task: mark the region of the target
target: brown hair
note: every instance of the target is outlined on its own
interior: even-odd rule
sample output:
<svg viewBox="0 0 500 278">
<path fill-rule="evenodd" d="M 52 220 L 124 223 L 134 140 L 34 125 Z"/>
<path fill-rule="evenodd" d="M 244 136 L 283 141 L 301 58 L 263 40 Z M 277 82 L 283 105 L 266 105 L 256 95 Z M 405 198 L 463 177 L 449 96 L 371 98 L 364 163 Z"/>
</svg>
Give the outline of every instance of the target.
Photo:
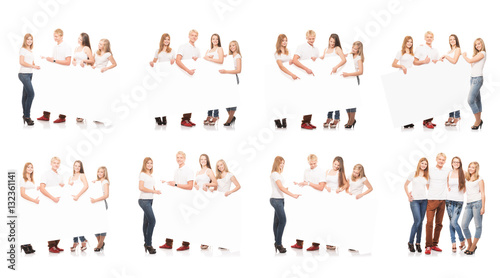
<svg viewBox="0 0 500 278">
<path fill-rule="evenodd" d="M 346 182 L 346 177 L 345 172 L 343 158 L 339 156 L 338 156 L 334 158 L 333 162 L 337 161 L 340 164 L 338 172 L 338 183 L 339 188 L 344 186 L 345 180 Z"/>
<path fill-rule="evenodd" d="M 164 47 L 164 41 L 167 37 L 170 38 L 170 35 L 168 33 L 164 33 L 161 37 L 159 45 L 158 54 L 160 54 L 160 51 L 161 53 Z M 166 52 L 169 53 L 171 52 L 172 48 L 170 46 L 170 42 L 169 45 L 167 47 Z"/>
<path fill-rule="evenodd" d="M 281 173 L 282 171 L 282 169 L 280 169 L 280 164 L 285 161 L 283 157 L 279 156 L 276 156 L 274 160 L 273 166 L 272 167 L 272 171 L 270 172 L 276 172 Z"/>
<path fill-rule="evenodd" d="M 27 175 L 28 175 L 27 171 L 27 167 L 30 165 L 33 166 L 33 164 L 29 162 L 28 162 L 24 165 L 23 172 L 23 178 L 25 182 L 28 181 Z M 32 182 L 34 182 L 33 175 L 34 177 L 34 170 L 29 176 Z"/>
<path fill-rule="evenodd" d="M 287 36 L 284 34 L 280 34 L 278 37 L 276 44 L 276 54 L 280 55 L 282 54 L 281 45 L 284 39 L 287 39 Z M 289 48 L 285 47 L 284 52 L 285 55 L 288 55 L 289 53 L 288 49 Z"/>
<path fill-rule="evenodd" d="M 336 33 L 332 33 L 329 38 L 329 40 L 333 38 L 335 42 L 334 47 L 334 48 L 336 47 L 340 47 L 338 48 L 342 49 L 341 44 L 339 37 Z M 328 46 L 327 48 L 329 48 L 329 43 Z"/>
<path fill-rule="evenodd" d="M 457 36 L 458 35 L 452 34 L 448 37 L 454 37 L 454 38 L 456 42 L 456 48 L 460 48 L 460 45 L 459 40 Z M 452 46 L 450 43 L 450 48 L 452 48 Z"/>
<path fill-rule="evenodd" d="M 406 36 L 404 39 L 402 46 L 401 54 L 404 55 L 406 52 L 406 45 L 409 40 L 412 40 L 412 45 L 409 49 L 409 54 L 413 56 L 414 56 L 413 49 L 413 38 L 410 36 Z"/>
<path fill-rule="evenodd" d="M 204 156 L 207 160 L 207 166 L 209 169 L 213 169 L 211 167 L 209 158 L 207 154 L 201 154 L 199 160 L 201 160 L 201 156 L 202 157 Z M 200 166 L 202 167 L 201 163 L 200 161 Z"/>
<path fill-rule="evenodd" d="M 150 171 L 146 168 L 146 164 L 150 161 L 153 162 L 152 158 L 148 157 L 146 157 L 143 161 L 143 165 L 141 171 L 141 172 L 146 173 L 152 174 L 153 173 L 153 169 L 152 167 Z"/>
<path fill-rule="evenodd" d="M 456 156 L 457 157 L 453 157 L 451 161 L 452 168 L 453 170 L 453 160 L 457 158 L 460 164 L 458 168 L 457 167 L 458 173 L 459 187 L 459 191 L 461 191 L 465 192 L 466 188 L 465 183 L 465 176 L 462 165 L 462 162 L 460 158 Z"/>
<path fill-rule="evenodd" d="M 427 163 L 427 167 L 426 168 L 423 172 L 423 176 L 428 182 L 429 178 L 429 164 L 428 160 L 424 157 L 420 159 L 417 165 L 417 168 L 415 172 L 415 177 L 417 177 L 419 176 L 421 171 L 422 171 L 420 167 L 421 162 L 425 161 Z"/>
<path fill-rule="evenodd" d="M 220 47 L 221 47 L 221 43 L 220 36 L 218 34 L 214 33 L 211 37 L 210 44 L 211 45 L 210 48 L 211 50 L 214 46 L 212 42 L 213 35 L 214 36 L 216 36 L 218 40 L 218 42 L 217 46 Z"/>
<path fill-rule="evenodd" d="M 84 173 L 83 163 L 79 160 L 76 160 L 73 165 L 73 168 L 75 164 L 78 163 L 79 163 L 80 167 L 80 172 L 78 173 Z M 74 168 L 73 170 L 73 176 L 75 173 Z"/>
<path fill-rule="evenodd" d="M 89 47 L 90 50 L 91 48 L 89 36 L 87 33 L 81 33 L 80 35 L 82 38 L 82 44 L 85 48 L 85 46 Z"/>
</svg>

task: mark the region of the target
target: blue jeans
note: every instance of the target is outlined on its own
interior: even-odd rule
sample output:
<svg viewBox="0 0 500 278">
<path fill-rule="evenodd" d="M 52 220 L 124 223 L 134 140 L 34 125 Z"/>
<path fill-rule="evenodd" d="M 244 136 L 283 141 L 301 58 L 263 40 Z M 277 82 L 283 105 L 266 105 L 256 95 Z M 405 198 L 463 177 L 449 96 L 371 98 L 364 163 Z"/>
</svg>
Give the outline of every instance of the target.
<svg viewBox="0 0 500 278">
<path fill-rule="evenodd" d="M 237 107 L 228 107 L 230 108 L 226 108 L 226 110 L 227 112 L 232 111 L 236 111 Z"/>
<path fill-rule="evenodd" d="M 154 227 L 156 222 L 154 214 L 152 208 L 153 199 L 139 199 L 139 206 L 143 209 L 144 213 L 143 226 L 143 231 L 144 239 L 146 246 L 152 246 L 152 238 Z"/>
<path fill-rule="evenodd" d="M 210 117 L 213 115 L 213 117 L 219 117 L 219 110 L 217 109 L 213 109 L 215 110 L 209 110 L 207 115 Z"/>
<path fill-rule="evenodd" d="M 272 198 L 271 197 L 270 202 L 273 207 L 275 211 L 274 215 L 273 230 L 275 238 L 275 243 L 278 245 L 282 245 L 282 238 L 284 230 L 286 223 L 286 215 L 284 209 L 284 199 Z"/>
<path fill-rule="evenodd" d="M 470 106 L 474 114 L 482 112 L 482 106 L 481 102 L 480 89 L 483 83 L 483 78 L 484 77 L 481 76 L 477 77 L 471 77 L 470 83 L 471 85 L 470 91 L 468 97 L 468 103 Z"/>
<path fill-rule="evenodd" d="M 450 230 L 451 242 L 454 243 L 456 242 L 455 233 L 455 231 L 458 235 L 459 239 L 461 242 L 465 240 L 461 228 L 458 223 L 458 220 L 462 209 L 463 203 L 464 202 L 451 201 L 447 200 L 446 203 L 446 207 L 450 221 L 450 226 L 449 224 Z"/>
<path fill-rule="evenodd" d="M 449 113 L 449 117 L 452 118 L 460 118 L 460 110 L 456 110 L 458 111 L 451 112 Z"/>
<path fill-rule="evenodd" d="M 351 109 L 346 109 L 346 111 L 347 113 L 356 112 L 356 108 L 349 108 Z"/>
<path fill-rule="evenodd" d="M 480 212 L 482 208 L 482 200 L 479 200 L 474 202 L 468 203 L 464 211 L 462 222 L 463 231 L 466 239 L 470 239 L 471 238 L 471 234 L 469 229 L 469 225 L 472 219 L 474 218 L 475 228 L 476 228 L 474 238 L 475 238 L 479 239 L 481 235 L 482 231 L 482 220 L 483 216 L 480 213 Z"/>
<path fill-rule="evenodd" d="M 414 201 L 410 202 L 410 206 L 414 220 L 414 222 L 412 226 L 410 234 L 409 243 L 413 244 L 416 234 L 416 243 L 420 244 L 424 217 L 425 217 L 427 205 L 427 200 L 412 200 Z"/>
<path fill-rule="evenodd" d="M 34 97 L 35 93 L 31 82 L 33 74 L 31 73 L 19 73 L 18 76 L 20 80 L 23 84 L 22 107 L 23 107 L 23 116 L 26 118 L 30 118 L 30 111 Z"/>
<path fill-rule="evenodd" d="M 104 238 L 107 234 L 105 231 L 104 233 L 96 234 L 95 235 L 96 237 L 100 236 L 104 236 Z"/>
<path fill-rule="evenodd" d="M 336 110 L 335 113 L 335 120 L 339 120 L 340 118 L 340 114 L 339 110 Z M 333 119 L 333 111 L 329 111 L 327 115 L 328 120 L 329 119 Z"/>
<path fill-rule="evenodd" d="M 78 236 L 80 237 L 74 237 L 73 240 L 74 243 L 78 243 L 78 239 L 80 239 L 80 242 L 85 242 L 86 240 L 87 239 L 83 236 Z"/>
</svg>

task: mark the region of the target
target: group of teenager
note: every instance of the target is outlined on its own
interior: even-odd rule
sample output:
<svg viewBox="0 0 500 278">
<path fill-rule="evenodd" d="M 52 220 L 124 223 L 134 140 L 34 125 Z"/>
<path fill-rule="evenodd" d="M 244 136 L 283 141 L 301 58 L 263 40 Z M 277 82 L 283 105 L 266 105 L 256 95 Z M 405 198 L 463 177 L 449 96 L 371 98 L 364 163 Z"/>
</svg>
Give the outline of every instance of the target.
<svg viewBox="0 0 500 278">
<path fill-rule="evenodd" d="M 448 38 L 450 49 L 446 51 L 444 55 L 440 55 L 440 52 L 433 46 L 434 36 L 433 32 L 427 31 L 425 34 L 425 44 L 419 46 L 414 48 L 414 42 L 412 36 L 406 36 L 403 41 L 402 48 L 397 52 L 394 60 L 391 66 L 401 69 L 405 75 L 412 66 L 424 66 L 434 62 L 434 64 L 444 62 L 455 64 L 459 61 L 461 56 L 465 62 L 471 64 L 471 70 L 470 89 L 467 101 L 475 117 L 475 122 L 471 127 L 472 131 L 482 128 L 483 122 L 481 118 L 482 109 L 481 96 L 480 92 L 483 82 L 483 70 L 486 59 L 486 50 L 484 41 L 480 38 L 476 39 L 473 44 L 473 53 L 472 57 L 468 57 L 466 52 L 461 50 L 458 35 L 452 34 Z M 444 126 L 456 126 L 461 119 L 460 110 L 449 112 L 449 117 Z M 429 129 L 433 129 L 437 125 L 432 122 L 433 118 L 423 120 L 423 126 Z M 404 126 L 404 128 L 414 128 L 413 123 Z"/>
<path fill-rule="evenodd" d="M 21 232 L 21 248 L 27 254 L 36 252 L 31 244 L 32 240 L 44 237 L 48 238 L 49 253 L 59 253 L 65 250 L 59 247 L 60 236 L 69 233 L 73 233 L 73 244 L 69 249 L 74 253 L 81 242 L 80 251 L 87 250 L 88 241 L 85 237 L 85 233 L 91 233 L 95 235 L 97 242 L 94 252 L 102 252 L 105 244 L 104 240 L 107 234 L 107 222 L 106 211 L 108 207 L 107 200 L 109 196 L 109 183 L 108 171 L 105 166 L 98 167 L 95 179 L 87 180 L 82 162 L 78 160 L 74 162 L 72 174 L 67 181 L 60 169 L 61 160 L 57 157 L 52 157 L 50 164 L 50 169 L 43 173 L 38 183 L 35 181 L 34 168 L 33 164 L 29 162 L 25 164 L 20 182 L 20 193 L 22 202 L 20 206 L 21 212 L 20 218 L 23 228 Z"/>
<path fill-rule="evenodd" d="M 92 52 L 89 35 L 86 33 L 81 33 L 78 37 L 78 45 L 73 51 L 69 45 L 64 40 L 64 32 L 60 29 L 54 30 L 54 40 L 56 44 L 53 48 L 51 56 L 42 56 L 42 59 L 48 62 L 63 66 L 67 66 L 90 67 L 103 73 L 117 66 L 111 50 L 109 39 L 101 39 L 95 52 Z M 20 50 L 19 55 L 20 70 L 18 76 L 23 85 L 22 101 L 23 115 L 23 122 L 29 125 L 34 125 L 34 121 L 31 118 L 31 108 L 35 93 L 32 83 L 33 73 L 33 69 L 40 70 L 40 66 L 35 64 L 35 56 L 33 52 L 34 42 L 33 35 L 28 33 L 24 37 L 23 44 Z M 40 121 L 50 121 L 50 111 L 44 111 L 42 116 L 36 119 Z M 66 121 L 66 114 L 59 114 L 59 117 L 53 123 L 62 123 Z M 83 122 L 84 118 L 77 118 L 77 122 Z M 53 102 L 59 101 L 54 98 Z M 59 88 L 61 91 L 66 89 Z"/>
<path fill-rule="evenodd" d="M 428 160 L 424 157 L 419 160 L 416 171 L 411 173 L 404 185 L 405 191 L 409 201 L 414 221 L 412 226 L 408 243 L 409 252 L 422 252 L 421 240 L 424 217 L 427 217 L 425 244 L 425 254 L 430 255 L 432 251 L 439 252 L 443 251 L 438 246 L 445 209 L 450 219 L 449 229 L 452 246 L 452 252 L 457 252 L 457 248 L 463 251 L 467 255 L 473 255 L 477 248 L 477 244 L 482 234 L 482 221 L 485 210 L 485 184 L 479 173 L 479 163 L 471 162 L 466 169 L 463 168 L 461 158 L 453 157 L 451 161 L 451 168 L 445 167 L 446 155 L 440 152 L 436 158 L 436 165 L 430 165 Z M 471 220 L 474 220 L 475 232 L 473 239 L 469 227 Z M 459 219 L 462 209 L 464 210 L 460 227 Z M 457 246 L 456 235 L 457 235 L 461 245 Z M 411 190 L 408 188 L 411 182 Z"/>
<path fill-rule="evenodd" d="M 192 191 L 194 189 L 203 191 L 209 193 L 213 193 L 217 192 L 227 197 L 239 190 L 241 187 L 234 174 L 230 172 L 225 161 L 221 159 L 217 161 L 214 172 L 211 166 L 209 157 L 205 154 L 200 155 L 199 160 L 200 170 L 195 173 L 190 167 L 186 165 L 186 154 L 180 150 L 176 155 L 176 161 L 178 166 L 174 173 L 173 178 L 169 181 L 161 180 L 161 183 L 186 192 Z M 156 219 L 153 210 L 153 203 L 154 195 L 162 194 L 153 176 L 153 159 L 147 156 L 143 161 L 142 168 L 139 177 L 139 186 L 140 194 L 138 202 L 144 212 L 143 225 L 144 247 L 146 252 L 150 254 L 155 254 L 156 250 L 152 245 L 152 239 L 153 233 L 156 223 Z M 174 206 L 178 209 L 193 200 L 194 194 L 183 195 L 179 192 L 175 198 L 179 203 Z M 173 249 L 173 238 L 166 237 L 164 244 L 159 247 L 163 249 Z M 186 238 L 177 250 L 178 251 L 190 250 L 190 242 Z M 176 223 L 171 219 L 163 219 L 170 223 L 169 227 L 169 231 L 173 231 L 175 226 L 180 226 L 181 223 Z M 211 227 L 210 229 L 215 230 L 219 233 L 231 233 L 222 227 Z M 211 247 L 206 242 L 202 242 L 200 247 L 203 251 Z M 186 235 L 190 231 L 184 230 L 178 234 Z M 231 219 L 224 219 L 225 222 L 232 221 Z M 219 246 L 220 249 L 228 249 L 225 247 Z M 193 229 L 189 225 L 185 229 Z M 228 211 L 222 212 L 227 215 Z M 211 239 L 204 239 L 211 242 Z M 234 187 L 230 186 L 234 183 Z"/>
<path fill-rule="evenodd" d="M 329 193 L 338 194 L 345 194 L 355 200 L 359 200 L 368 194 L 374 189 L 366 177 L 364 167 L 360 164 L 355 165 L 350 176 L 346 177 L 343 158 L 339 156 L 335 157 L 332 164 L 332 168 L 327 171 L 323 171 L 318 165 L 318 159 L 316 155 L 312 154 L 307 157 L 309 166 L 304 172 L 303 180 L 298 182 L 293 183 L 298 186 L 312 189 L 306 194 L 311 194 L 319 193 L 323 195 L 325 191 Z M 287 250 L 283 245 L 282 239 L 287 219 L 284 207 L 285 203 L 285 194 L 295 199 L 301 197 L 301 194 L 293 193 L 289 190 L 282 175 L 284 170 L 285 162 L 284 157 L 278 156 L 274 158 L 270 178 L 272 192 L 270 200 L 271 205 L 274 209 L 274 217 L 273 226 L 275 251 L 285 254 Z M 315 204 L 303 204 L 314 211 L 306 211 L 307 207 L 301 207 L 300 214 L 308 218 L 314 218 L 315 215 L 319 215 L 324 209 L 320 209 L 319 205 L 323 205 L 319 197 L 311 200 Z M 339 242 L 335 243 L 339 238 L 325 236 L 326 250 L 336 250 Z M 345 219 L 345 223 L 334 223 L 341 225 L 344 231 L 350 233 L 356 233 L 353 222 Z M 358 209 L 345 207 L 345 203 L 338 204 L 339 213 L 345 214 L 352 213 Z M 307 251 L 316 251 L 320 249 L 320 241 L 313 241 Z M 297 239 L 295 244 L 290 247 L 295 249 L 303 249 L 304 239 Z M 343 202 L 337 196 L 337 199 L 325 199 L 326 203 Z M 321 218 L 320 222 L 322 223 L 334 221 L 331 215 L 327 219 Z M 300 223 L 308 229 L 314 229 L 305 223 Z M 351 251 L 359 251 L 358 249 L 348 246 Z M 356 219 L 357 222 L 362 222 L 362 219 Z M 334 230 L 340 230 L 340 227 L 335 227 Z M 365 210 L 362 215 L 367 215 Z M 331 229 L 328 233 L 334 233 Z M 314 226 L 318 224 L 315 220 Z M 299 231 L 293 231 L 295 234 Z M 358 205 L 360 201 L 356 201 Z"/>
<path fill-rule="evenodd" d="M 212 63 L 222 65 L 227 55 L 233 57 L 234 69 L 220 69 L 219 74 L 231 74 L 235 75 L 235 83 L 239 84 L 239 74 L 242 68 L 242 58 L 239 44 L 236 40 L 230 41 L 227 54 L 226 55 L 221 43 L 221 38 L 217 33 L 213 34 L 210 39 L 210 47 L 206 52 L 204 56 L 201 55 L 201 51 L 195 44 L 198 39 L 198 31 L 194 30 L 189 30 L 189 41 L 179 46 L 177 53 L 171 48 L 171 36 L 167 33 L 162 34 L 159 44 L 159 48 L 155 51 L 154 58 L 150 63 L 150 67 L 154 67 L 156 63 L 165 63 L 176 64 L 180 70 L 192 76 L 196 74 L 196 68 L 189 68 L 185 65 L 187 61 L 191 60 L 195 61 L 200 58 Z M 206 119 L 203 125 L 215 125 L 219 119 L 219 109 L 208 110 Z M 234 124 L 236 120 L 235 114 L 237 106 L 226 108 L 229 116 L 223 126 L 229 126 Z M 184 113 L 181 120 L 181 125 L 187 127 L 192 127 L 197 125 L 191 121 L 191 113 Z M 167 125 L 167 120 L 166 116 L 159 116 L 155 118 L 157 125 Z M 208 88 L 211 89 L 218 89 L 216 88 Z"/>
<path fill-rule="evenodd" d="M 297 75 L 284 65 L 295 65 L 297 70 L 301 70 L 313 77 L 314 72 L 303 63 L 306 61 L 319 59 L 326 60 L 334 58 L 340 61 L 331 69 L 331 74 L 337 74 L 346 63 L 349 56 L 351 56 L 354 66 L 355 71 L 351 72 L 341 72 L 340 77 L 356 77 L 358 85 L 360 84 L 360 77 L 363 73 L 364 54 L 363 47 L 363 43 L 359 41 L 353 43 L 351 50 L 343 50 L 338 34 L 332 33 L 329 37 L 327 46 L 321 56 L 319 49 L 314 45 L 316 38 L 316 33 L 312 30 L 306 31 L 306 42 L 298 46 L 294 54 L 291 53 L 288 48 L 288 37 L 284 34 L 280 34 L 277 39 L 276 48 L 274 55 L 277 65 L 282 72 L 294 80 L 301 79 Z M 323 125 L 326 128 L 336 128 L 340 120 L 340 110 L 327 111 L 327 118 Z M 356 111 L 356 107 L 347 109 L 348 120 L 344 127 L 348 129 L 354 128 L 356 121 L 355 117 Z M 301 125 L 301 129 L 311 130 L 317 127 L 311 123 L 312 114 L 304 115 Z M 275 124 L 277 128 L 287 128 L 286 119 L 275 119 Z M 336 88 L 331 88 L 332 92 Z M 334 107 L 334 102 L 331 107 Z"/>
</svg>

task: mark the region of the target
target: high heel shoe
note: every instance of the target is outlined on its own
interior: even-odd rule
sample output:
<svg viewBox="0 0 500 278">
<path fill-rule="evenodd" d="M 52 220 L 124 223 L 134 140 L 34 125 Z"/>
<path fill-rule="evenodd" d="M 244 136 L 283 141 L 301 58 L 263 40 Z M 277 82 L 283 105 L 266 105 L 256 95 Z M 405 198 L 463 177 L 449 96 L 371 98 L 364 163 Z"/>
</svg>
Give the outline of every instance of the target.
<svg viewBox="0 0 500 278">
<path fill-rule="evenodd" d="M 281 121 L 278 119 L 276 119 L 274 120 L 276 128 L 282 128 L 283 127 Z"/>
<path fill-rule="evenodd" d="M 469 255 L 473 255 L 477 249 L 477 245 L 473 251 L 466 250 L 464 253 L 464 254 Z"/>
<path fill-rule="evenodd" d="M 30 119 L 32 118 L 28 118 L 23 116 L 23 123 L 27 123 L 28 126 L 30 126 L 34 125 L 34 122 Z"/>
<path fill-rule="evenodd" d="M 324 128 L 328 128 L 330 126 L 332 119 L 328 118 L 327 119 L 324 124 L 323 123 Z"/>
<path fill-rule="evenodd" d="M 26 245 L 21 245 L 21 252 L 24 251 L 26 255 L 27 254 L 31 254 L 33 252 L 30 252 L 29 247 Z"/>
<path fill-rule="evenodd" d="M 212 117 L 211 116 L 207 116 L 206 120 L 202 123 L 204 123 L 204 125 L 210 125 L 208 124 L 212 121 Z"/>
<path fill-rule="evenodd" d="M 70 249 L 71 252 L 75 252 L 76 249 L 79 244 L 80 243 L 77 243 L 73 245 Z"/>
<path fill-rule="evenodd" d="M 356 120 L 355 119 L 352 125 L 346 125 L 345 128 L 348 129 L 354 128 L 355 124 L 356 124 Z"/>
<path fill-rule="evenodd" d="M 236 118 L 234 115 L 232 119 L 229 123 L 225 123 L 224 126 L 230 126 L 234 124 L 236 119 Z"/>
<path fill-rule="evenodd" d="M 162 125 L 166 125 L 167 123 L 167 117 L 166 116 L 162 116 L 162 120 L 161 123 Z"/>
<path fill-rule="evenodd" d="M 286 118 L 283 118 L 282 121 L 282 126 L 283 128 L 287 128 L 287 123 Z"/>
<path fill-rule="evenodd" d="M 149 252 L 149 254 L 156 254 L 156 249 L 155 249 L 151 246 L 144 246 L 145 248 L 145 252 Z"/>
<path fill-rule="evenodd" d="M 82 242 L 81 252 L 82 251 L 88 250 L 87 249 L 87 248 L 86 244 L 89 242 L 86 241 Z M 85 244 L 85 245 L 84 247 L 83 244 Z"/>
<path fill-rule="evenodd" d="M 482 130 L 483 120 L 481 120 L 480 124 L 477 126 L 472 126 L 471 129 L 474 130 L 478 130 L 480 127 Z"/>
<path fill-rule="evenodd" d="M 219 119 L 219 117 L 212 117 L 210 122 L 209 123 L 210 126 L 214 126 L 216 124 Z"/>
<path fill-rule="evenodd" d="M 451 122 L 450 126 L 457 126 L 457 123 L 462 119 L 460 118 L 454 118 L 453 122 Z"/>
<path fill-rule="evenodd" d="M 94 252 L 100 252 L 104 250 L 105 243 L 103 242 L 102 246 L 100 248 L 98 247 L 94 248 Z"/>
<path fill-rule="evenodd" d="M 336 128 L 337 126 L 340 121 L 340 119 L 335 119 L 334 121 L 330 122 L 330 128 Z"/>
<path fill-rule="evenodd" d="M 155 122 L 156 120 L 157 125 L 162 125 L 162 122 L 160 117 L 155 117 Z"/>
<path fill-rule="evenodd" d="M 416 249 L 418 253 L 421 253 L 422 251 L 421 246 L 418 242 L 417 244 L 415 244 Z"/>
<path fill-rule="evenodd" d="M 275 252 L 278 252 L 279 250 L 279 253 L 286 253 L 287 250 L 285 250 L 287 249 L 282 246 L 284 245 L 277 245 L 275 242 L 274 246 L 275 244 Z"/>
<path fill-rule="evenodd" d="M 35 250 L 34 250 L 31 244 L 27 244 L 28 250 L 29 248 L 30 253 L 34 253 L 37 251 Z"/>
<path fill-rule="evenodd" d="M 414 245 L 412 243 L 408 243 L 408 248 L 410 252 L 414 253 L 415 251 Z"/>
</svg>

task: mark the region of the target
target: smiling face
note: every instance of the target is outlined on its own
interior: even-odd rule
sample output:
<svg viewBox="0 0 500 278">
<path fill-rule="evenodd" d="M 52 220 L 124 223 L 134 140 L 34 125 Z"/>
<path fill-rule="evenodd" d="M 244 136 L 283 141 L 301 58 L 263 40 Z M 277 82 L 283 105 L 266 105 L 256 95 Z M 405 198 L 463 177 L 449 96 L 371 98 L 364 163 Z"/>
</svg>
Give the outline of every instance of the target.
<svg viewBox="0 0 500 278">
<path fill-rule="evenodd" d="M 476 173 L 476 165 L 472 163 L 470 164 L 469 164 L 468 168 L 468 172 L 471 176 Z"/>
<path fill-rule="evenodd" d="M 165 38 L 163 42 L 164 46 L 167 46 L 167 48 L 170 44 L 170 37 L 169 36 L 165 37 Z"/>
<path fill-rule="evenodd" d="M 332 168 L 333 168 L 334 171 L 339 171 L 340 167 L 340 163 L 338 161 L 334 161 L 333 164 Z"/>
<path fill-rule="evenodd" d="M 231 44 L 230 42 L 230 47 L 229 47 L 231 52 L 234 53 L 236 53 L 237 48 L 236 43 L 232 42 Z"/>
<path fill-rule="evenodd" d="M 183 155 L 179 154 L 176 155 L 176 160 L 179 165 L 180 166 L 184 165 L 185 161 L 185 157 Z"/>
<path fill-rule="evenodd" d="M 213 35 L 211 39 L 212 47 L 218 46 L 219 42 L 219 40 L 217 36 L 215 35 Z"/>
<path fill-rule="evenodd" d="M 285 36 L 285 39 L 284 37 L 281 43 L 281 46 L 285 48 L 287 47 L 288 40 Z"/>
<path fill-rule="evenodd" d="M 308 44 L 312 46 L 314 45 L 315 39 L 317 37 L 313 36 L 307 36 L 306 39 Z"/>
<path fill-rule="evenodd" d="M 26 40 L 26 45 L 30 47 L 31 47 L 31 46 L 33 43 L 33 39 L 30 35 Z"/>
<path fill-rule="evenodd" d="M 280 170 L 283 171 L 285 165 L 285 161 L 283 159 L 280 164 Z"/>
<path fill-rule="evenodd" d="M 413 41 L 414 40 L 410 39 L 406 42 L 406 48 L 409 49 L 413 46 Z"/>
<path fill-rule="evenodd" d="M 335 46 L 335 42 L 334 38 L 330 38 L 329 41 L 329 48 L 334 48 Z"/>
<path fill-rule="evenodd" d="M 452 161 L 452 167 L 454 170 L 458 169 L 461 165 L 461 163 L 459 159 L 458 158 L 454 158 Z"/>
<path fill-rule="evenodd" d="M 476 40 L 474 46 L 475 44 L 475 47 L 478 52 L 482 51 L 483 46 L 482 45 L 482 44 L 480 40 Z"/>
<path fill-rule="evenodd" d="M 434 36 L 431 34 L 426 34 L 425 37 L 426 44 L 430 46 L 432 43 L 434 39 Z"/>
<path fill-rule="evenodd" d="M 317 160 L 312 160 L 308 161 L 309 164 L 310 165 L 310 169 L 315 169 L 317 166 Z"/>
<path fill-rule="evenodd" d="M 449 39 L 449 44 L 450 44 L 452 48 L 456 46 L 456 40 L 454 36 L 450 36 Z"/>
<path fill-rule="evenodd" d="M 59 33 L 54 33 L 54 41 L 59 44 L 60 43 L 62 42 L 63 38 L 64 37 L 58 34 Z"/>
<path fill-rule="evenodd" d="M 353 55 L 354 54 L 358 54 L 359 48 L 359 46 L 355 45 L 353 45 L 352 50 Z"/>
<path fill-rule="evenodd" d="M 80 173 L 81 168 L 81 164 L 79 162 L 75 162 L 73 168 L 74 173 Z"/>
<path fill-rule="evenodd" d="M 352 175 L 354 176 L 352 177 L 358 178 L 360 175 L 360 169 L 358 168 L 354 168 L 353 171 Z"/>
<path fill-rule="evenodd" d="M 26 169 L 26 171 L 28 174 L 32 174 L 34 170 L 33 167 L 33 165 L 31 164 L 29 164 Z"/>
<path fill-rule="evenodd" d="M 437 166 L 440 168 L 442 168 L 444 165 L 446 161 L 446 158 L 442 156 L 438 156 L 436 159 L 437 163 Z"/>
<path fill-rule="evenodd" d="M 83 39 L 81 35 L 78 37 L 78 43 L 81 47 L 83 43 Z"/>
<path fill-rule="evenodd" d="M 194 32 L 190 32 L 189 37 L 189 39 L 190 43 L 194 44 L 198 38 L 198 34 Z"/>
<path fill-rule="evenodd" d="M 217 167 L 218 171 L 222 173 L 226 170 L 223 162 L 221 161 L 220 160 L 217 164 Z"/>
<path fill-rule="evenodd" d="M 103 51 L 104 49 L 104 43 L 101 39 L 101 41 L 99 41 L 98 48 L 99 50 Z"/>
<path fill-rule="evenodd" d="M 60 161 L 55 159 L 51 161 L 51 166 L 52 170 L 56 171 L 60 166 Z"/>
<path fill-rule="evenodd" d="M 153 162 L 152 160 L 148 160 L 146 164 L 146 169 L 149 171 L 151 171 L 153 167 Z"/>
<path fill-rule="evenodd" d="M 202 167 L 208 166 L 207 165 L 207 157 L 203 155 L 201 156 L 200 157 L 199 162 Z"/>
<path fill-rule="evenodd" d="M 98 169 L 97 175 L 98 179 L 103 179 L 105 175 L 104 169 L 100 168 L 101 169 Z"/>
<path fill-rule="evenodd" d="M 420 168 L 420 170 L 425 171 L 427 169 L 428 165 L 427 161 L 423 160 L 424 161 L 421 161 L 419 166 Z"/>
</svg>

